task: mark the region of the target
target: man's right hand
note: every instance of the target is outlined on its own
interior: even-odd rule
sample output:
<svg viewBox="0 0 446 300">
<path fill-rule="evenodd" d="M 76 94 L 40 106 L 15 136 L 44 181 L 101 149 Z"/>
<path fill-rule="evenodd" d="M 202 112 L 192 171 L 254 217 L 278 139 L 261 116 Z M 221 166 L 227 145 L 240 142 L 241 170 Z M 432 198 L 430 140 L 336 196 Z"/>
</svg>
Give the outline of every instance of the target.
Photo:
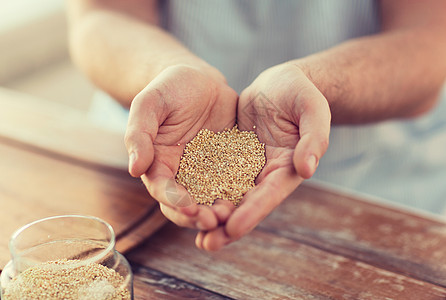
<svg viewBox="0 0 446 300">
<path fill-rule="evenodd" d="M 148 84 L 134 99 L 131 105 L 129 119 L 125 138 L 125 142 L 129 155 L 129 171 L 132 176 L 141 177 L 149 192 L 160 204 L 161 209 L 164 215 L 179 226 L 195 228 L 202 231 L 214 229 L 218 226 L 221 220 L 225 220 L 233 208 L 227 201 L 218 201 L 212 209 L 202 205 L 197 205 L 186 190 L 175 182 L 175 178 L 179 165 L 180 158 L 187 142 L 193 139 L 198 132 L 204 128 L 217 132 L 233 126 L 235 122 L 238 94 L 226 84 L 222 75 L 213 69 L 205 70 L 183 65 L 178 65 L 167 68 Z"/>
</svg>

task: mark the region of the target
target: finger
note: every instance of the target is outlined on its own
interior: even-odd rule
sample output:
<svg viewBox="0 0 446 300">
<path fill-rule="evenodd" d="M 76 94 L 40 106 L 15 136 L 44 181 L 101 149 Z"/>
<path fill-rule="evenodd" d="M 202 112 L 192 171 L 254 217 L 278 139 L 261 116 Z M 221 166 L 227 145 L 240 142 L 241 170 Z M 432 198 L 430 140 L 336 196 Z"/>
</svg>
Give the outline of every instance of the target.
<svg viewBox="0 0 446 300">
<path fill-rule="evenodd" d="M 176 209 L 163 204 L 164 203 L 160 203 L 160 207 L 161 211 L 165 217 L 177 225 L 181 227 L 195 228 L 195 224 L 196 222 L 194 217 L 188 216 L 176 210 Z"/>
<path fill-rule="evenodd" d="M 322 146 L 326 143 L 328 144 L 328 140 L 326 141 L 323 138 L 315 136 L 314 134 L 306 134 L 301 138 L 296 146 L 293 156 L 293 160 L 294 166 L 296 170 L 303 178 L 307 179 L 312 177 L 318 166 L 320 159 L 325 152 L 327 146 Z"/>
<path fill-rule="evenodd" d="M 205 237 L 206 232 L 202 231 L 199 231 L 195 239 L 195 244 L 197 248 L 202 249 L 203 249 L 202 242 L 203 244 L 204 235 Z"/>
<path fill-rule="evenodd" d="M 232 239 L 226 234 L 225 229 L 222 225 L 214 230 L 206 232 L 202 234 L 201 235 L 198 241 L 197 242 L 198 237 L 197 235 L 196 244 L 199 243 L 199 248 L 203 249 L 207 251 L 217 251 L 234 240 Z"/>
<path fill-rule="evenodd" d="M 196 218 L 195 223 L 195 228 L 201 231 L 205 231 L 214 230 L 218 225 L 218 221 L 216 216 L 209 206 L 200 205 L 199 208 L 199 212 Z"/>
<path fill-rule="evenodd" d="M 299 175 L 306 179 L 311 177 L 314 173 L 321 158 L 327 150 L 329 139 L 331 115 L 327 100 L 315 87 L 303 90 L 296 99 L 296 107 L 299 107 L 299 111 L 294 113 L 298 115 L 298 123 L 300 138 L 295 148 L 293 159 L 294 166 Z"/>
<path fill-rule="evenodd" d="M 219 199 L 217 199 L 211 207 L 212 210 L 216 216 L 217 219 L 219 224 L 221 224 L 225 223 L 231 214 L 235 209 L 235 207 L 230 201 Z"/>
<path fill-rule="evenodd" d="M 267 174 L 260 183 L 246 194 L 240 206 L 232 214 L 229 218 L 226 224 L 226 232 L 230 239 L 237 239 L 248 233 L 259 223 L 278 205 L 301 183 L 303 179 L 297 175 L 291 164 L 290 166 L 276 169 Z"/>
<path fill-rule="evenodd" d="M 161 203 L 160 202 L 160 207 L 162 212 L 164 216 L 177 225 L 182 227 L 186 227 L 200 230 L 201 231 L 205 231 L 214 230 L 218 225 L 217 219 L 209 207 L 204 206 L 200 206 L 199 209 L 198 214 L 194 216 L 190 216 L 185 214 L 178 209 L 170 207 Z"/>
<path fill-rule="evenodd" d="M 150 84 L 134 98 L 130 107 L 128 123 L 125 135 L 125 143 L 129 156 L 129 172 L 133 177 L 138 177 L 145 173 L 152 163 L 154 156 L 154 151 L 153 144 L 157 134 L 159 126 L 165 119 L 165 114 L 162 95 Z"/>
<path fill-rule="evenodd" d="M 172 171 L 165 165 L 155 162 L 147 173 L 142 176 L 141 177 L 151 196 L 161 203 L 172 208 L 176 208 L 186 215 L 193 216 L 198 213 L 198 206 L 195 201 L 190 195 L 184 187 L 176 183 L 176 182 L 173 178 Z"/>
</svg>

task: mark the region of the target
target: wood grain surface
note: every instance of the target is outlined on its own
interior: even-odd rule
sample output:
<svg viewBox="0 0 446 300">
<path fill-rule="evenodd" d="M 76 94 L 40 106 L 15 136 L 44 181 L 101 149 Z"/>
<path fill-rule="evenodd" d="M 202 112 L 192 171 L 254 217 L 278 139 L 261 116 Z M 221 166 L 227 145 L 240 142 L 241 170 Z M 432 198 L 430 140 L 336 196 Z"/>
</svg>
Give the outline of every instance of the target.
<svg viewBox="0 0 446 300">
<path fill-rule="evenodd" d="M 102 126 L 91 121 L 88 117 L 87 113 L 56 102 L 47 101 L 0 87 L 0 136 L 5 139 L 9 139 L 42 150 L 49 152 L 54 155 L 67 157 L 75 160 L 79 163 L 121 170 L 126 173 L 128 161 L 127 152 L 124 145 L 124 134 L 108 130 Z"/>
<path fill-rule="evenodd" d="M 92 215 L 103 219 L 112 225 L 117 235 L 117 248 L 124 252 L 136 245 L 161 226 L 166 221 L 158 215 L 158 204 L 148 194 L 141 182 L 128 176 L 123 176 L 107 172 L 101 172 L 49 157 L 38 153 L 28 151 L 0 143 L 0 159 L 1 163 L 0 182 L 0 217 L 2 221 L 0 228 L 0 264 L 2 268 L 10 258 L 7 246 L 9 238 L 16 229 L 32 221 L 49 216 L 68 214 Z"/>
<path fill-rule="evenodd" d="M 172 300 L 183 291 L 183 282 L 211 293 L 199 299 L 219 299 L 225 297 L 232 299 L 446 299 L 446 290 L 443 255 L 446 250 L 446 238 L 441 232 L 445 224 L 400 210 L 352 198 L 347 195 L 309 186 L 304 184 L 250 234 L 219 252 L 209 253 L 196 249 L 193 242 L 195 234 L 193 230 L 181 229 L 173 225 L 166 226 L 142 245 L 129 253 L 128 257 L 132 263 L 164 274 L 164 279 L 175 278 L 180 284 L 173 284 L 168 288 L 156 284 L 159 293 L 167 293 Z M 135 295 L 141 299 L 152 299 L 145 286 L 138 282 L 135 286 Z M 394 221 L 392 230 L 378 227 L 387 224 Z"/>
<path fill-rule="evenodd" d="M 432 218 L 425 218 L 402 208 L 393 208 L 388 205 L 382 205 L 365 201 L 361 201 L 357 198 L 340 193 L 327 191 L 321 192 L 319 187 L 306 187 L 298 189 L 291 195 L 290 199 L 298 199 L 298 201 L 287 201 L 282 205 L 268 218 L 260 225 L 261 229 L 272 233 L 280 233 L 280 235 L 297 241 L 304 242 L 318 248 L 332 252 L 399 273 L 430 282 L 446 286 L 446 223 Z"/>
<path fill-rule="evenodd" d="M 231 298 L 209 291 L 201 287 L 165 274 L 156 270 L 141 265 L 133 264 L 135 300 L 155 299 L 172 300 L 195 299 L 205 299 L 216 300 L 231 299 Z"/>
<path fill-rule="evenodd" d="M 10 258 L 7 246 L 11 234 L 20 227 L 32 221 L 49 216 L 68 214 L 92 215 L 103 219 L 113 225 L 117 238 L 116 249 L 124 253 L 137 245 L 165 224 L 166 220 L 160 213 L 157 202 L 150 197 L 141 181 L 130 177 L 127 171 L 127 156 L 123 143 L 123 133 L 112 132 L 91 123 L 83 113 L 69 107 L 36 99 L 6 90 L 0 89 L 0 179 L 0 217 L 2 224 L 0 228 L 0 270 Z"/>
<path fill-rule="evenodd" d="M 197 249 L 194 244 L 195 231 L 178 227 L 172 224 L 165 226 L 166 220 L 159 211 L 157 202 L 150 197 L 140 180 L 132 178 L 126 173 L 127 156 L 123 147 L 123 133 L 110 132 L 91 123 L 85 115 L 64 106 L 33 102 L 34 99 L 0 88 L 0 219 L 0 268 L 9 260 L 8 240 L 13 231 L 31 221 L 52 215 L 69 214 L 93 215 L 104 219 L 114 227 L 117 235 L 117 249 L 125 254 L 133 266 L 135 299 L 405 299 L 446 299 L 446 224 L 442 219 L 382 203 L 373 202 L 358 196 L 304 183 L 255 229 L 249 235 L 217 252 L 210 253 Z"/>
</svg>

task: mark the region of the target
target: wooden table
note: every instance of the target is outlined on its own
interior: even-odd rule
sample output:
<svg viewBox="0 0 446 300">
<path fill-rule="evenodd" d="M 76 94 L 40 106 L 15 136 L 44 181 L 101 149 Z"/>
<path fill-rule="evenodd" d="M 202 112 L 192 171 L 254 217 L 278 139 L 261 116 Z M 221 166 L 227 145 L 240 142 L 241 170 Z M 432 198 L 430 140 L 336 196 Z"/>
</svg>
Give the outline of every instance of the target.
<svg viewBox="0 0 446 300">
<path fill-rule="evenodd" d="M 0 88 L 0 216 L 2 223 L 0 230 L 0 267 L 10 258 L 6 245 L 13 230 L 29 221 L 50 215 L 72 213 L 92 214 L 109 221 L 118 233 L 118 249 L 125 254 L 133 266 L 135 299 L 446 299 L 446 223 L 438 217 L 367 200 L 362 197 L 323 186 L 306 184 L 300 187 L 249 235 L 218 252 L 209 253 L 196 249 L 194 245 L 195 231 L 167 224 L 160 214 L 155 201 L 149 197 L 140 181 L 129 177 L 125 169 L 127 158 L 122 146 L 122 135 L 108 132 L 91 123 L 80 113 L 64 107 L 31 99 Z"/>
</svg>

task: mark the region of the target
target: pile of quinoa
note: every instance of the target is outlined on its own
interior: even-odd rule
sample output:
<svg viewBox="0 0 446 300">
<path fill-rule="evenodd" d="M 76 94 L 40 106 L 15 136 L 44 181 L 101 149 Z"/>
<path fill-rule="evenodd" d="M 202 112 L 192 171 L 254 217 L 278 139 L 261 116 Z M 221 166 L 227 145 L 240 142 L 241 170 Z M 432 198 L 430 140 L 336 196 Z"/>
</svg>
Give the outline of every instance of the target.
<svg viewBox="0 0 446 300">
<path fill-rule="evenodd" d="M 216 199 L 221 199 L 230 201 L 236 206 L 238 206 L 243 197 L 249 190 L 255 186 L 255 180 L 257 176 L 263 168 L 266 162 L 264 144 L 259 141 L 255 132 L 251 131 L 240 131 L 236 125 L 231 129 L 225 129 L 224 131 L 216 133 L 206 129 L 202 129 L 190 142 L 186 144 L 183 154 L 180 160 L 179 169 L 176 176 L 176 182 L 184 186 L 194 199 L 200 204 L 212 205 Z"/>
<path fill-rule="evenodd" d="M 114 270 L 97 263 L 92 263 L 78 267 L 70 268 L 70 264 L 77 264 L 80 260 L 64 260 L 52 261 L 28 268 L 16 277 L 6 286 L 3 297 L 4 300 L 34 299 L 51 299 L 82 300 L 86 299 L 105 300 L 131 300 L 130 291 L 124 287 L 124 278 Z"/>
</svg>

